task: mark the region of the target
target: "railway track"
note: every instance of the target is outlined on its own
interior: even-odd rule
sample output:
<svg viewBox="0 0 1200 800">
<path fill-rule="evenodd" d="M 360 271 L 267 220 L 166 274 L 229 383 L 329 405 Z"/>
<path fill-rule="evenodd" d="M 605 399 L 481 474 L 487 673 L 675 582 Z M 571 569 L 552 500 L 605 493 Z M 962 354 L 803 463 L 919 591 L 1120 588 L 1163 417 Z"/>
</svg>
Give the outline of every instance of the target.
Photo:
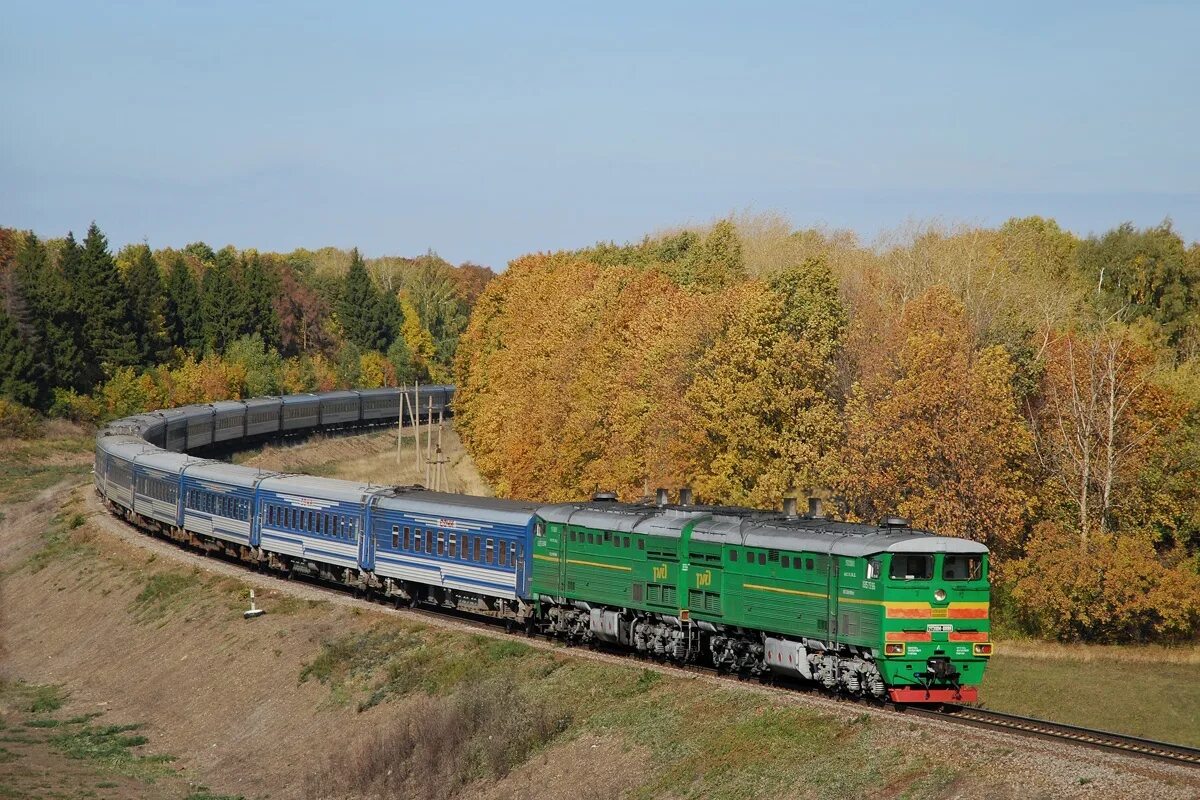
<svg viewBox="0 0 1200 800">
<path fill-rule="evenodd" d="M 973 707 L 958 706 L 936 709 L 880 703 L 837 695 L 836 699 L 889 708 L 899 713 L 1046 740 L 1060 741 L 1110 752 L 1116 752 L 1176 765 L 1200 767 L 1200 748 L 1164 742 Z M 409 612 L 435 620 L 449 620 L 483 629 L 501 629 L 515 635 L 525 635 L 522 629 L 515 629 L 500 620 L 456 610 L 421 604 L 406 608 Z M 679 664 L 649 660 L 654 664 L 664 668 L 716 677 L 733 682 L 748 680 L 739 676 L 718 672 L 714 667 L 698 664 Z M 122 523 L 137 531 L 181 550 L 211 557 L 250 570 L 243 562 L 223 555 L 216 555 L 143 530 L 122 518 Z M 773 686 L 784 690 L 833 698 L 829 693 L 813 689 L 811 685 L 785 679 L 769 680 Z M 344 594 L 350 593 L 346 587 L 316 578 L 297 576 L 299 582 L 328 591 Z M 643 657 L 599 644 L 595 646 L 575 645 L 581 649 L 592 649 L 637 661 L 648 661 Z M 392 604 L 354 593 L 354 599 L 367 604 Z M 562 641 L 540 632 L 536 637 L 555 642 Z M 571 643 L 564 643 L 569 650 Z"/>
<path fill-rule="evenodd" d="M 978 728 L 1010 732 L 1041 739 L 1062 741 L 1103 750 L 1114 751 L 1171 763 L 1200 767 L 1200 748 L 1148 739 L 973 707 L 951 707 L 939 710 L 908 707 L 903 713 L 948 720 Z"/>
</svg>

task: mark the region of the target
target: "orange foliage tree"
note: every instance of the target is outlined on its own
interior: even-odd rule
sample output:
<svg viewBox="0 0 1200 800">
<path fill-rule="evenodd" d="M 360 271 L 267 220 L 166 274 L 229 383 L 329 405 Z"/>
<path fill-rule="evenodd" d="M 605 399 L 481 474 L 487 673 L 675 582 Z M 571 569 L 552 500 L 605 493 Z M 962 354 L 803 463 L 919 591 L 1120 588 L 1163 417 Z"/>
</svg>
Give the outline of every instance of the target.
<svg viewBox="0 0 1200 800">
<path fill-rule="evenodd" d="M 1006 352 L 997 346 L 974 351 L 963 306 L 946 290 L 936 287 L 906 306 L 882 368 L 855 386 L 846 410 L 847 440 L 842 491 L 852 513 L 869 521 L 896 512 L 916 524 L 942 533 L 983 541 L 1005 554 L 1016 551 L 1034 505 L 1027 462 L 1033 453 L 1030 434 L 1017 410 L 1012 391 L 1013 365 Z"/>
<path fill-rule="evenodd" d="M 1151 640 L 1181 640 L 1189 638 L 1200 624 L 1200 578 L 1193 565 L 1184 562 L 1166 566 L 1158 557 L 1148 537 L 1135 535 L 1116 536 L 1097 531 L 1081 547 L 1076 533 L 1049 522 L 1039 524 L 1028 542 L 1026 556 L 1012 564 L 1010 569 L 1013 579 L 1012 598 L 1024 628 L 1043 637 L 1068 641 L 1083 639 L 1108 642 L 1135 642 Z"/>
</svg>

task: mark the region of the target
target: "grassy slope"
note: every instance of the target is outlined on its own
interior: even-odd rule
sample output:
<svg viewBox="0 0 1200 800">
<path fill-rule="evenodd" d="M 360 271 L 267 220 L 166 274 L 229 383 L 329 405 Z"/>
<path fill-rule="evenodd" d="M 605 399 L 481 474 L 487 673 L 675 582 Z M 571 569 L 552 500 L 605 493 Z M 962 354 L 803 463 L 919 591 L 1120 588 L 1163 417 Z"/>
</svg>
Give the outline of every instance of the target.
<svg viewBox="0 0 1200 800">
<path fill-rule="evenodd" d="M 1081 646 L 1067 647 L 1036 643 L 1000 643 L 985 676 L 981 694 L 988 708 L 1200 747 L 1200 652 L 1195 649 L 1171 650 L 1160 648 Z"/>
<path fill-rule="evenodd" d="M 519 776 L 540 796 L 556 753 L 584 762 L 598 754 L 627 764 L 621 785 L 605 785 L 604 792 L 710 797 L 867 795 L 931 796 L 982 788 L 989 763 L 1004 758 L 1004 750 L 929 736 L 904 724 L 866 716 L 833 715 L 732 686 L 719 689 L 626 666 L 599 664 L 527 647 L 518 640 L 502 641 L 425 627 L 368 612 L 351 612 L 280 599 L 263 626 L 282 625 L 279 635 L 301 634 L 309 643 L 284 682 L 323 689 L 318 712 L 357 731 L 359 718 L 378 734 L 374 739 L 347 737 L 328 764 L 313 764 L 294 793 L 321 794 L 321 787 L 353 780 L 340 763 L 371 779 L 372 747 L 388 736 L 389 767 L 396 765 L 394 745 L 409 746 L 410 758 L 457 765 L 440 785 L 476 793 L 484 784 L 502 787 Z M 984 687 L 989 706 L 1169 739 L 1185 739 L 1196 713 L 1196 663 L 1164 664 L 1155 659 L 1119 658 L 1120 647 L 1097 659 L 1095 650 L 1026 649 L 1022 655 L 997 655 Z M 74 508 L 49 508 L 41 530 L 56 559 L 24 555 L 18 577 L 52 582 L 121 618 L 117 624 L 148 629 L 154 639 L 188 630 L 198 616 L 235 638 L 244 587 L 227 579 L 210 580 L 150 560 L 128 571 L 130 553 L 103 548 L 110 565 L 94 564 L 81 582 L 70 568 L 98 555 L 92 525 L 80 525 Z M 60 431 L 41 443 L 4 443 L 4 512 L 25 513 L 9 497 L 24 501 L 61 478 L 83 480 L 89 465 L 89 438 L 76 431 Z M 295 467 L 308 463 L 327 463 L 325 474 L 383 479 L 391 453 L 383 433 L 363 439 L 321 440 L 262 455 Z M 405 738 L 404 721 L 432 719 L 469 733 L 438 751 L 436 737 Z M 586 797 L 593 779 L 572 766 L 554 778 Z M 504 699 L 522 724 L 512 728 L 510 715 L 477 700 L 481 695 Z M 497 752 L 495 741 L 511 742 L 511 747 Z M 337 455 L 355 466 L 334 465 Z M 236 713 L 222 724 L 236 725 Z"/>
</svg>

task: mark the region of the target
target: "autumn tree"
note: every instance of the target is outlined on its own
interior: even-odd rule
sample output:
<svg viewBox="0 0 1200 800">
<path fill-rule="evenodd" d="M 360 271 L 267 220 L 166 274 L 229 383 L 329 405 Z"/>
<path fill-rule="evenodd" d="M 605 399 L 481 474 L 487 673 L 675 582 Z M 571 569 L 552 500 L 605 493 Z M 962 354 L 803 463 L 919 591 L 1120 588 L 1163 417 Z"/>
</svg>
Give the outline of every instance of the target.
<svg viewBox="0 0 1200 800">
<path fill-rule="evenodd" d="M 286 265 L 279 270 L 279 289 L 272 301 L 280 323 L 280 334 L 282 349 L 288 356 L 328 349 L 334 344 L 325 323 L 330 315 L 330 305 L 312 288 L 298 276 L 293 266 Z"/>
<path fill-rule="evenodd" d="M 1154 382 L 1156 365 L 1153 353 L 1135 341 L 1126 327 L 1110 324 L 1079 331 L 1053 333 L 1045 352 L 1039 395 L 1031 410 L 1036 430 L 1036 453 L 1052 487 L 1047 499 L 1049 505 L 1063 509 L 1085 545 L 1091 533 L 1142 527 L 1163 511 L 1163 497 L 1147 497 L 1138 486 L 1166 436 L 1181 424 L 1186 409 Z"/>
<path fill-rule="evenodd" d="M 1046 521 L 1035 528 L 1024 557 L 1010 567 L 1012 594 L 1021 626 L 1034 635 L 1054 640 L 1107 642 L 1188 641 L 1200 630 L 1200 576 L 1188 563 L 1163 564 L 1148 538 L 1096 533 L 1081 545 L 1075 532 Z"/>
<path fill-rule="evenodd" d="M 860 518 L 872 521 L 893 513 L 911 519 L 913 525 L 986 543 L 1001 554 L 1017 550 L 1033 506 L 1028 462 L 1032 454 L 1031 437 L 1016 407 L 1012 391 L 1013 363 L 1002 347 L 973 349 L 964 307 L 946 290 L 936 288 L 905 306 L 902 324 L 889 342 L 885 368 L 855 386 L 846 408 L 847 442 L 842 490 L 851 512 Z"/>
<path fill-rule="evenodd" d="M 821 261 L 809 261 L 778 273 L 769 283 L 749 283 L 725 297 L 725 318 L 717 338 L 701 360 L 686 398 L 695 410 L 695 429 L 703 434 L 694 448 L 696 490 L 705 498 L 726 503 L 774 505 L 789 491 L 808 493 L 829 488 L 837 476 L 841 430 L 838 407 L 830 395 L 834 377 L 834 363 L 847 317 L 828 268 Z"/>
<path fill-rule="evenodd" d="M 402 292 L 399 298 L 399 304 L 403 318 L 401 333 L 406 349 L 422 380 L 431 380 L 437 382 L 445 379 L 445 372 L 436 362 L 436 349 L 433 337 L 428 328 L 424 325 L 414 302 L 406 292 Z"/>
</svg>

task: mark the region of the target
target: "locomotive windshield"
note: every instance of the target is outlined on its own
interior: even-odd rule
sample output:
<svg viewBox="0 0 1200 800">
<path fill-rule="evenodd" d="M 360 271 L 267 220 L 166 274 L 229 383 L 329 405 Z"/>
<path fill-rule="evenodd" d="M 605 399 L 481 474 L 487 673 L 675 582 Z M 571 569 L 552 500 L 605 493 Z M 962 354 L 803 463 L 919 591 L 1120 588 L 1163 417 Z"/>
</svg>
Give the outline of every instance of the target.
<svg viewBox="0 0 1200 800">
<path fill-rule="evenodd" d="M 933 573 L 933 557 L 929 555 L 893 555 L 891 562 L 890 578 L 897 580 L 931 580 Z"/>
<path fill-rule="evenodd" d="M 943 562 L 942 578 L 947 581 L 975 581 L 982 579 L 982 557 L 978 555 L 945 555 Z"/>
</svg>

